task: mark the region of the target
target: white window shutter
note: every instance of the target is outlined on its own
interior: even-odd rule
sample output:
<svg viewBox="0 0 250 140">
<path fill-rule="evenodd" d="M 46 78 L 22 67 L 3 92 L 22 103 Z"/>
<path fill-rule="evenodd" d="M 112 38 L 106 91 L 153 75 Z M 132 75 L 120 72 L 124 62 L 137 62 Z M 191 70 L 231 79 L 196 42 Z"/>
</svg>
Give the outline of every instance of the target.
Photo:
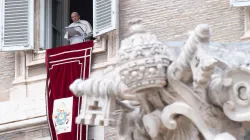
<svg viewBox="0 0 250 140">
<path fill-rule="evenodd" d="M 113 30 L 116 29 L 117 24 L 116 20 L 117 12 L 117 0 L 93 0 L 93 36 L 95 37 L 101 35 L 105 33 Z"/>
<path fill-rule="evenodd" d="M 3 0 L 3 8 L 1 24 L 2 25 L 1 42 L 0 47 L 1 45 L 1 51 L 6 51 L 25 50 L 29 50 L 34 48 L 34 0 Z"/>
<path fill-rule="evenodd" d="M 250 0 L 230 0 L 230 5 L 235 7 L 246 6 L 250 6 Z"/>
</svg>

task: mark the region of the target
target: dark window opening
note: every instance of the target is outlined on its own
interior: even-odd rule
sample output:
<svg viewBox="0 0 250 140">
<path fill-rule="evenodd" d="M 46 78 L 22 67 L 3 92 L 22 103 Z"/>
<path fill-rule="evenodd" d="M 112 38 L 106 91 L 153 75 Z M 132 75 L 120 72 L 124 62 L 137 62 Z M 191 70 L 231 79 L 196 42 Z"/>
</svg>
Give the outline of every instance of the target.
<svg viewBox="0 0 250 140">
<path fill-rule="evenodd" d="M 74 12 L 78 12 L 81 20 L 85 20 L 89 22 L 93 28 L 93 0 L 80 0 L 82 1 L 76 0 L 52 0 L 52 26 L 52 47 L 56 47 L 61 46 L 68 45 L 68 42 L 65 38 L 64 40 L 65 31 L 64 27 L 65 27 L 72 23 L 71 17 L 71 13 Z"/>
<path fill-rule="evenodd" d="M 70 0 L 70 14 L 73 12 L 78 12 L 80 16 L 81 21 L 82 20 L 84 20 L 88 21 L 91 25 L 93 28 L 93 0 Z M 70 19 L 69 18 L 71 24 L 72 22 L 71 17 Z M 70 15 L 68 16 L 70 17 Z"/>
<path fill-rule="evenodd" d="M 76 0 L 70 0 L 70 5 L 69 3 L 70 10 L 70 14 L 73 12 L 77 12 L 80 16 L 81 21 L 82 20 L 85 20 L 89 22 L 91 24 L 92 28 L 93 31 L 93 0 L 80 0 L 82 1 Z M 69 22 L 72 23 L 71 16 L 71 15 L 69 15 L 70 19 L 69 17 Z M 96 39 L 92 37 L 89 39 L 93 40 Z"/>
</svg>

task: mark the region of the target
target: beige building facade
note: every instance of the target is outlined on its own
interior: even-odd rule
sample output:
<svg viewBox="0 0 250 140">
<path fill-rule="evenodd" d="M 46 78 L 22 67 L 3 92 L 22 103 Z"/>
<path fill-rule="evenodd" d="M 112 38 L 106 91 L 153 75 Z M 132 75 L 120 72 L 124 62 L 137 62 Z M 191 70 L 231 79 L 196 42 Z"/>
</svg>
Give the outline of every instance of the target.
<svg viewBox="0 0 250 140">
<path fill-rule="evenodd" d="M 93 19 L 94 35 L 97 37 L 94 48 L 93 53 L 92 77 L 97 76 L 107 67 L 115 63 L 116 53 L 119 48 L 120 41 L 128 36 L 128 21 L 134 18 L 142 18 L 146 30 L 156 35 L 160 41 L 185 41 L 188 36 L 188 31 L 194 29 L 196 25 L 203 23 L 209 24 L 213 30 L 212 41 L 221 42 L 234 42 L 245 41 L 241 39 L 248 39 L 249 12 L 248 7 L 233 7 L 229 0 L 197 0 L 193 1 L 189 0 L 156 0 L 152 1 L 144 0 L 125 0 L 121 1 L 117 0 L 111 0 L 111 4 L 106 7 L 110 8 L 111 14 L 107 17 L 111 20 L 105 29 L 99 29 L 98 25 L 106 23 L 104 19 L 98 18 L 103 13 L 93 13 Z M 53 43 L 53 39 L 57 39 L 61 37 L 60 35 L 56 36 L 50 21 L 54 11 L 47 8 L 56 8 L 47 0 L 26 0 L 28 3 L 20 3 L 21 6 L 27 4 L 29 11 L 23 11 L 28 13 L 32 12 L 35 18 L 27 19 L 27 25 L 33 24 L 32 43 L 30 48 L 26 50 L 22 46 L 16 50 L 17 45 L 11 49 L 1 49 L 0 56 L 0 140 L 45 140 L 50 139 L 46 116 L 45 93 L 46 70 L 45 67 L 45 50 L 55 45 L 65 45 L 65 41 L 61 41 Z M 8 36 L 6 32 L 8 28 L 6 24 L 10 16 L 12 16 L 10 11 L 10 15 L 5 14 L 0 14 L 0 22 L 5 24 L 1 24 L 0 33 L 2 34 L 1 39 L 1 48 L 5 47 L 3 42 Z M 66 9 L 64 13 L 55 13 L 66 19 L 57 19 L 62 21 L 65 27 L 69 22 L 69 17 L 70 9 L 67 9 L 71 1 L 63 1 L 62 8 Z M 110 127 L 100 130 L 105 131 L 105 140 L 110 140 L 115 137 L 114 131 L 117 130 Z M 0 0 L 0 4 L 4 5 L 0 9 L 8 13 L 8 6 L 11 8 L 6 0 Z M 97 0 L 94 0 L 93 10 L 98 11 L 99 7 L 94 5 Z"/>
</svg>

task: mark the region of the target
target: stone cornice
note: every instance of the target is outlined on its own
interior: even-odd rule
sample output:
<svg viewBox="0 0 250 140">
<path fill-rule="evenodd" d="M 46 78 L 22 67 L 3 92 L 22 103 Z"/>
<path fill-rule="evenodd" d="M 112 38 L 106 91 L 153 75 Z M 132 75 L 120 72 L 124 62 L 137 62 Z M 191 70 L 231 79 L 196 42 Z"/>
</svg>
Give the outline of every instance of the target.
<svg viewBox="0 0 250 140">
<path fill-rule="evenodd" d="M 7 132 L 7 130 L 9 134 L 9 131 L 15 131 L 15 130 L 27 128 L 36 126 L 40 125 L 47 124 L 47 117 L 45 116 L 41 116 L 43 117 L 40 117 L 29 119 L 13 122 L 2 124 L 0 126 L 0 135 Z"/>
</svg>

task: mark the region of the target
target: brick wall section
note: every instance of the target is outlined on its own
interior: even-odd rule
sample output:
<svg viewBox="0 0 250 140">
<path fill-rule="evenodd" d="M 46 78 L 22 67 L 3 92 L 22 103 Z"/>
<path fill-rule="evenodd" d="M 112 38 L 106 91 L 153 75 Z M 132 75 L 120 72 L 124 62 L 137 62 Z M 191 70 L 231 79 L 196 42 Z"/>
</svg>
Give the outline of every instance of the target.
<svg viewBox="0 0 250 140">
<path fill-rule="evenodd" d="M 12 87 L 12 83 L 14 79 L 15 73 L 15 56 L 14 52 L 0 52 L 0 90 L 5 90 L 1 88 L 3 88 L 8 89 Z"/>
<path fill-rule="evenodd" d="M 194 29 L 196 25 L 203 23 L 209 24 L 212 28 L 213 32 L 212 41 L 229 42 L 234 41 L 238 41 L 244 32 L 244 8 L 230 8 L 229 0 L 156 0 L 152 1 L 148 0 L 121 0 L 120 3 L 120 35 L 122 40 L 126 35 L 128 27 L 128 21 L 133 18 L 142 18 L 145 29 L 156 35 L 160 41 L 186 40 L 187 36 L 182 34 Z"/>
</svg>

